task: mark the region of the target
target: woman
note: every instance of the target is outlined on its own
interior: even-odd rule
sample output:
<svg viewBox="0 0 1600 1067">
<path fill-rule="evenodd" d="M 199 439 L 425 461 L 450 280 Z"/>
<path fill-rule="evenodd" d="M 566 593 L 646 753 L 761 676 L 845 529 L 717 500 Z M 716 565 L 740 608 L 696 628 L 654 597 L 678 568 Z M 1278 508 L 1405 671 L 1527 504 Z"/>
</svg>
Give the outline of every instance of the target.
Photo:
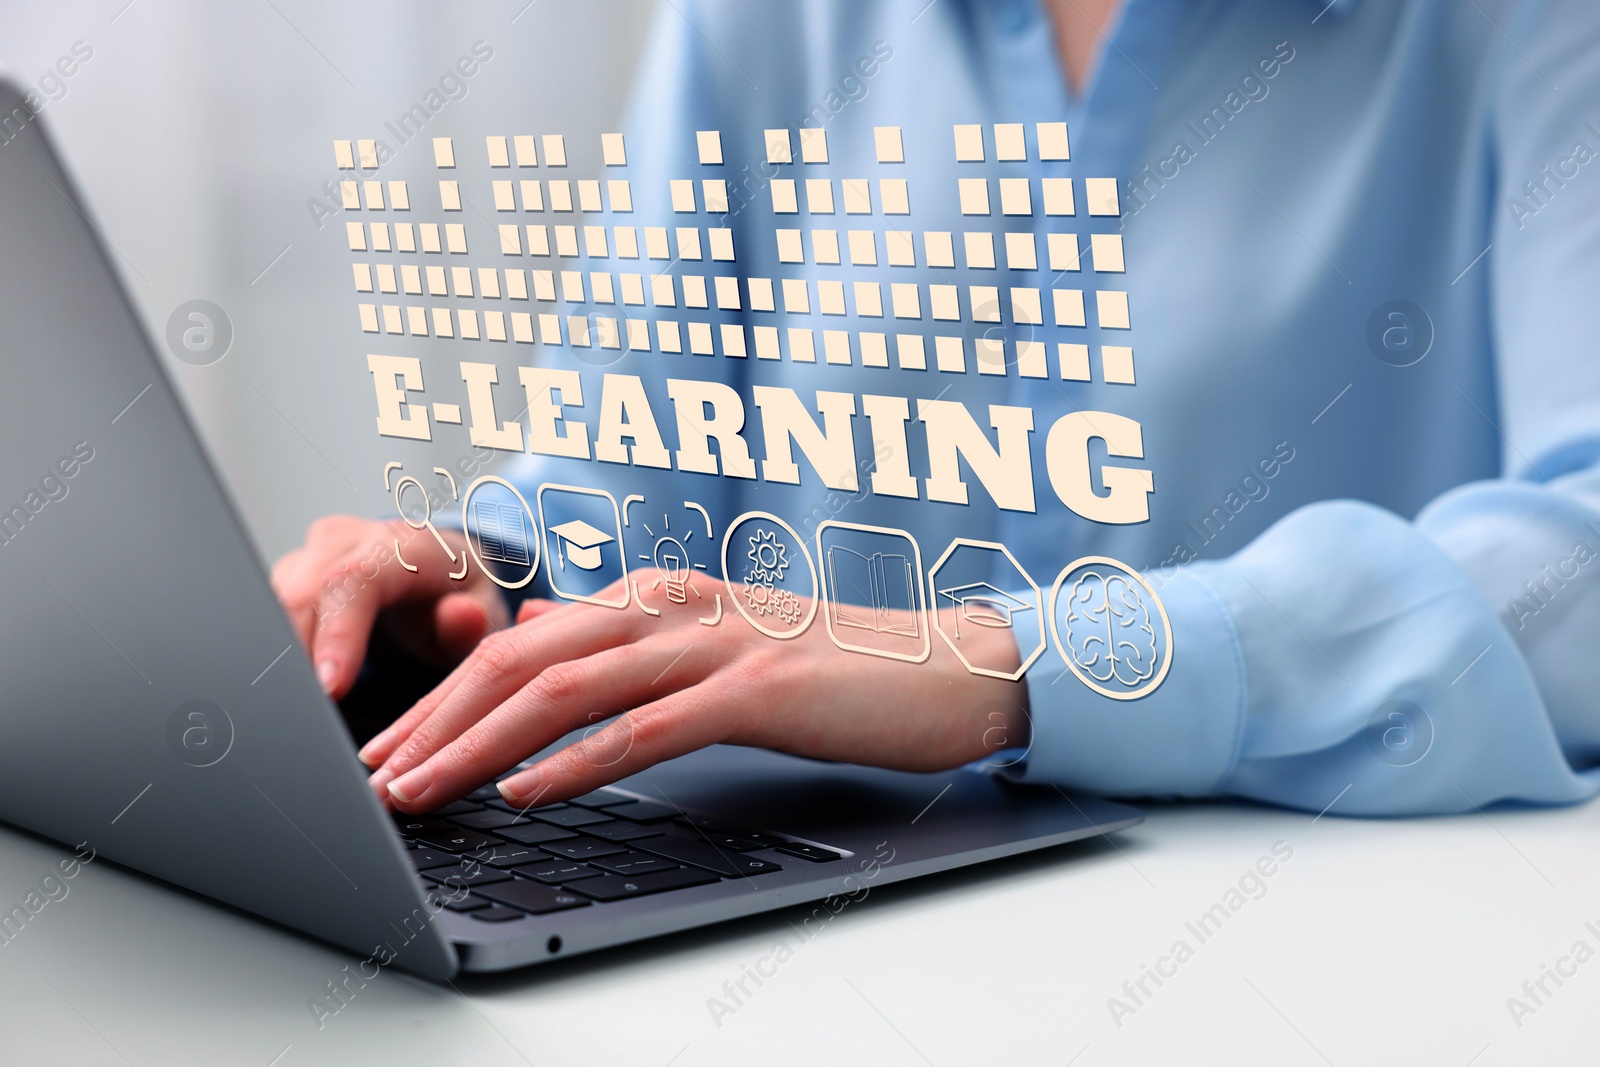
<svg viewBox="0 0 1600 1067">
<path fill-rule="evenodd" d="M 906 531 L 929 561 L 956 535 L 1003 545 L 1041 587 L 1075 559 L 1109 556 L 1144 575 L 1131 589 L 1169 641 L 1161 684 L 1127 701 L 1078 683 L 1055 642 L 1030 666 L 1027 628 L 967 627 L 1000 675 L 1027 666 L 1021 683 L 975 673 L 940 639 L 923 665 L 842 651 L 820 626 L 779 642 L 734 618 L 706 628 L 697 612 L 640 594 L 663 615 L 533 599 L 511 629 L 495 586 L 387 569 L 349 608 L 327 611 L 324 584 L 386 534 L 361 519 L 328 520 L 276 571 L 277 586 L 334 695 L 348 691 L 379 613 L 404 608 L 423 642 L 462 662 L 446 682 L 363 750 L 379 794 L 408 812 L 445 803 L 569 732 L 626 711 L 588 739 L 507 780 L 501 790 L 516 803 L 563 799 L 692 748 L 723 741 L 904 768 L 944 768 L 1026 745 L 1011 775 L 1121 795 L 1236 796 L 1343 814 L 1459 812 L 1504 799 L 1567 804 L 1593 795 L 1600 752 L 1599 668 L 1587 649 L 1600 624 L 1589 564 L 1599 547 L 1600 363 L 1587 352 L 1599 335 L 1600 117 L 1600 14 L 1576 1 L 1102 0 L 921 0 L 754 11 L 730 3 L 675 4 L 660 11 L 626 148 L 638 219 L 686 220 L 667 200 L 669 179 L 726 178 L 734 192 L 728 217 L 743 277 L 896 281 L 886 266 L 781 263 L 774 228 L 850 229 L 849 217 L 774 211 L 773 181 L 906 176 L 912 217 L 866 220 L 917 235 L 908 281 L 1126 291 L 1131 331 L 1101 317 L 1081 329 L 1002 327 L 1004 351 L 1031 337 L 1129 349 L 1123 371 L 993 375 L 852 366 L 632 353 L 626 366 L 663 394 L 668 374 L 759 385 L 935 399 L 951 386 L 970 412 L 991 404 L 1030 410 L 1036 437 L 1071 411 L 1109 412 L 1137 423 L 1152 484 L 1147 522 L 1095 523 L 1043 496 L 1034 512 L 1004 509 L 975 487 L 967 507 L 863 492 L 837 504 L 841 521 Z M 828 499 L 820 488 L 573 463 L 557 478 L 662 500 L 693 494 L 722 527 L 747 510 L 806 516 Z M 1117 178 L 1119 216 L 969 213 L 960 178 L 1027 180 Z M 989 267 L 962 235 L 987 231 L 1121 238 L 1126 263 Z M 823 129 L 828 162 L 767 163 L 767 130 Z M 946 233 L 965 246 L 959 268 L 935 266 L 926 235 Z M 1071 160 L 1045 147 L 1037 124 L 1066 122 Z M 956 125 L 981 127 L 982 162 L 951 146 Z M 905 163 L 881 158 L 876 128 L 899 128 Z M 723 163 L 703 161 L 695 131 L 720 131 Z M 1023 152 L 1002 151 L 995 124 L 1022 124 Z M 775 321 L 747 307 L 706 317 L 750 326 Z M 1052 480 L 1041 440 L 1030 454 L 1036 487 Z"/>
</svg>

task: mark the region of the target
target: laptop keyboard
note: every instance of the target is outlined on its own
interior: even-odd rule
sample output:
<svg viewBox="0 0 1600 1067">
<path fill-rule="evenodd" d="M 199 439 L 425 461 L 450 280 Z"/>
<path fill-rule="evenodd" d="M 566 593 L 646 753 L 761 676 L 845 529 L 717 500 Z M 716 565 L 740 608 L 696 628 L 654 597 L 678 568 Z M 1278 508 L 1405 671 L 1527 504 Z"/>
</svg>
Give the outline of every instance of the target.
<svg viewBox="0 0 1600 1067">
<path fill-rule="evenodd" d="M 430 814 L 418 816 L 394 813 L 394 823 L 435 905 L 489 923 L 514 922 L 535 915 L 597 905 L 737 878 L 754 878 L 781 870 L 786 866 L 840 860 L 840 851 L 683 812 L 670 806 L 604 788 L 562 803 L 521 810 L 503 800 L 492 783 Z"/>
</svg>

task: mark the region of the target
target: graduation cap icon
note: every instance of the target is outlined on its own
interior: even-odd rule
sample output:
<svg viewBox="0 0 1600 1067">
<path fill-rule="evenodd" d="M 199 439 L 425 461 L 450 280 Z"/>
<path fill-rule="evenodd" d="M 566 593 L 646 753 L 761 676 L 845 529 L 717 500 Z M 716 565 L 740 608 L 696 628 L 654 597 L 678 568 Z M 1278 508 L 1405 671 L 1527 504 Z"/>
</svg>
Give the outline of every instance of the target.
<svg viewBox="0 0 1600 1067">
<path fill-rule="evenodd" d="M 556 535 L 558 556 L 563 568 L 569 560 L 573 566 L 585 570 L 597 570 L 603 563 L 601 551 L 604 545 L 617 541 L 615 537 L 582 520 L 574 520 L 551 528 L 550 532 Z"/>
<path fill-rule="evenodd" d="M 955 637 L 960 639 L 960 625 L 963 619 L 973 624 L 996 629 L 1010 628 L 1013 624 L 1013 615 L 1019 612 L 1033 610 L 1037 604 L 1022 599 L 987 582 L 978 582 L 937 590 L 938 596 L 950 601 L 956 610 Z"/>
</svg>

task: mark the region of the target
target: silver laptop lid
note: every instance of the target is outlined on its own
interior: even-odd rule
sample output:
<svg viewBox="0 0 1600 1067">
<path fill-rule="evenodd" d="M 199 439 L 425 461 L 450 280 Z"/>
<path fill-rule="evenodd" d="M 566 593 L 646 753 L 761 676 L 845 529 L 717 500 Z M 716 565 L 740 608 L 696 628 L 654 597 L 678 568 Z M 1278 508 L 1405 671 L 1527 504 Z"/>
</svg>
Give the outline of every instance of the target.
<svg viewBox="0 0 1600 1067">
<path fill-rule="evenodd" d="M 0 612 L 0 818 L 419 974 L 437 978 L 454 973 L 457 958 L 430 911 L 387 817 L 371 795 L 338 712 L 323 695 L 272 593 L 267 578 L 123 293 L 83 205 L 16 87 L 0 81 L 0 112 L 7 137 L 0 148 Z"/>
</svg>

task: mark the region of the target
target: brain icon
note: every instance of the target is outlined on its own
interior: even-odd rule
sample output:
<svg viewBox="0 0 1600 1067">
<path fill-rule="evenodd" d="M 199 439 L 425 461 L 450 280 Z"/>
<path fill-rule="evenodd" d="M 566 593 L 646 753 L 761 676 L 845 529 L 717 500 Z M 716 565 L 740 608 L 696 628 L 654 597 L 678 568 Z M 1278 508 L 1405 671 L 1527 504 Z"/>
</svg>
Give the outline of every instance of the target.
<svg viewBox="0 0 1600 1067">
<path fill-rule="evenodd" d="M 1069 568 L 1058 582 L 1057 602 L 1058 642 L 1075 673 L 1099 692 L 1121 698 L 1138 697 L 1154 689 L 1164 677 L 1171 650 L 1166 618 L 1152 591 L 1129 570 L 1111 561 L 1095 562 Z"/>
</svg>

